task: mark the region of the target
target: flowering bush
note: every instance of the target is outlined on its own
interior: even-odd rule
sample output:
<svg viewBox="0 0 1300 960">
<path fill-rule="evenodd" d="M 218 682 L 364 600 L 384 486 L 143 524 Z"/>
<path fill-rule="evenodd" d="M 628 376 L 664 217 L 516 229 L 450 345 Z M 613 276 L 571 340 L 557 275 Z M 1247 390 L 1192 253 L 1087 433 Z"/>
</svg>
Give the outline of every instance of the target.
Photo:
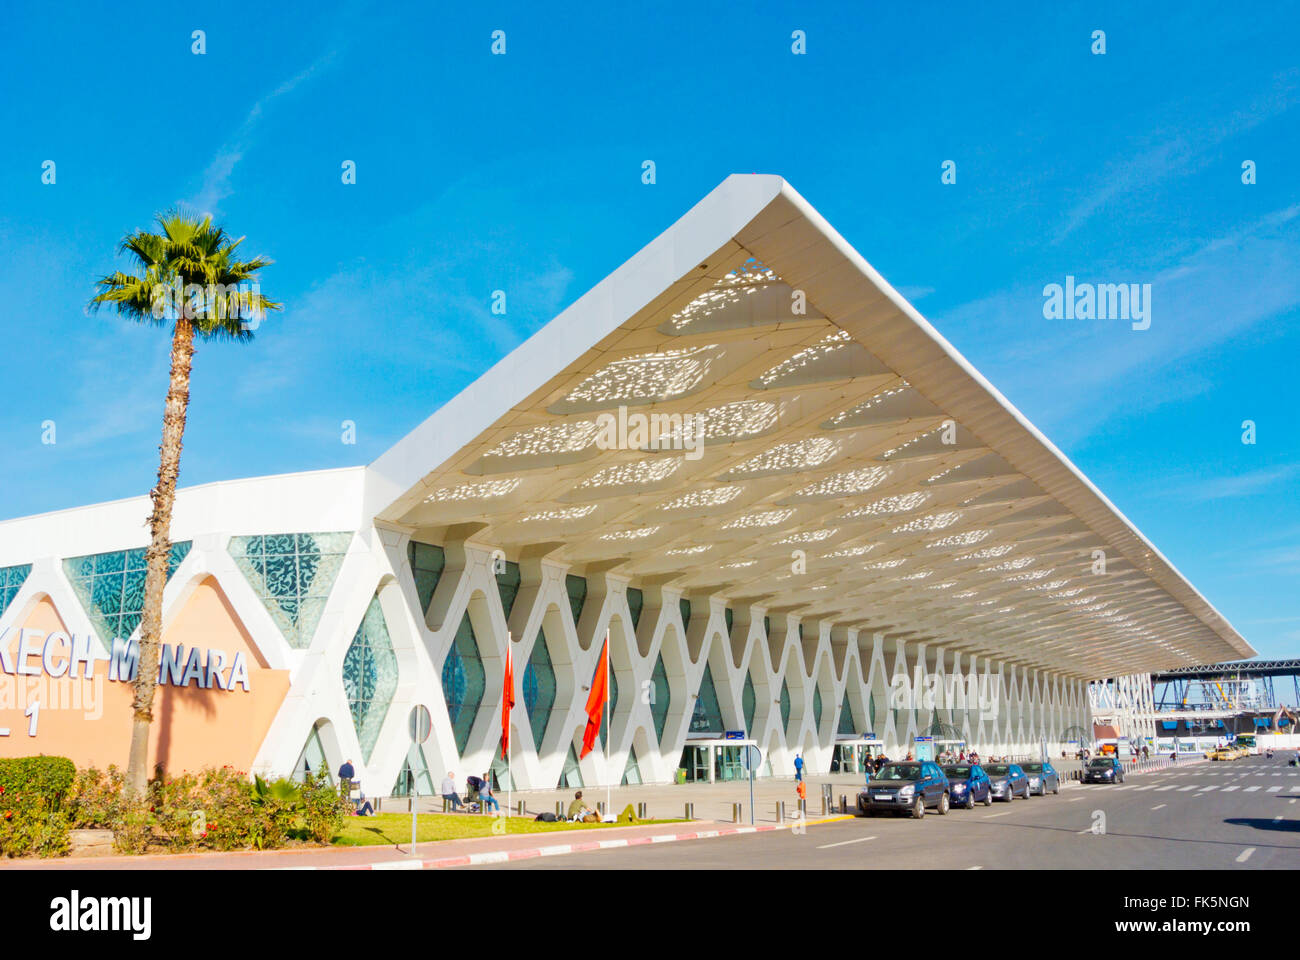
<svg viewBox="0 0 1300 960">
<path fill-rule="evenodd" d="M 345 818 L 351 811 L 351 804 L 343 794 L 340 787 L 332 784 L 326 773 L 315 774 L 307 772 L 300 790 L 300 808 L 308 837 L 317 843 L 328 844 L 339 830 Z"/>
</svg>

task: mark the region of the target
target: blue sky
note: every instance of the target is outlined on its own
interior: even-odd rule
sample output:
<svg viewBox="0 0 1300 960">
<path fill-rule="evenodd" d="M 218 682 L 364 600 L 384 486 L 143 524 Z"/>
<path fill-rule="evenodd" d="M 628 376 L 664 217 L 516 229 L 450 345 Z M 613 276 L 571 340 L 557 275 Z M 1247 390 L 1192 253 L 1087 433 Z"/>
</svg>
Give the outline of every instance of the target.
<svg viewBox="0 0 1300 960">
<path fill-rule="evenodd" d="M 1300 386 L 1300 190 L 1300 9 L 1285 4 L 1240 10 L 1209 4 L 967 5 L 801 4 L 574 6 L 563 16 L 518 3 L 463 12 L 356 3 L 275 6 L 142 4 L 129 16 L 103 17 L 100 4 L 29 4 L 9 8 L 1 58 L 0 277 L 9 389 L 0 416 L 5 452 L 0 517 L 17 516 L 145 493 L 152 486 L 167 365 L 166 336 L 83 311 L 95 278 L 114 268 L 117 239 L 179 201 L 213 212 L 254 251 L 273 256 L 262 291 L 286 304 L 248 346 L 202 346 L 196 358 L 181 483 L 367 463 L 656 235 L 731 172 L 778 173 L 786 178 L 1109 496 L 1266 657 L 1300 655 Z M 1065 278 L 1152 284 L 1152 328 L 1137 333 L 1124 321 L 1044 320 L 1042 287 Z M 492 290 L 508 291 L 507 317 L 489 313 Z M 506 31 L 507 55 L 489 55 L 492 30 Z M 357 185 L 340 184 L 342 161 L 357 162 Z M 794 29 L 807 32 L 807 55 L 790 54 Z M 341 421 L 356 421 L 357 444 L 340 443 Z M 192 30 L 206 30 L 206 55 L 191 54 Z M 957 163 L 957 184 L 940 184 L 942 161 Z M 1090 53 L 1094 29 L 1106 31 L 1106 55 Z M 1258 183 L 1241 184 L 1242 161 L 1255 161 Z M 1257 444 L 1240 442 L 1245 419 L 1257 423 Z M 641 184 L 641 163 L 656 162 L 657 183 Z M 55 160 L 57 183 L 41 184 L 43 161 Z M 56 422 L 57 443 L 41 444 L 44 420 Z"/>
</svg>

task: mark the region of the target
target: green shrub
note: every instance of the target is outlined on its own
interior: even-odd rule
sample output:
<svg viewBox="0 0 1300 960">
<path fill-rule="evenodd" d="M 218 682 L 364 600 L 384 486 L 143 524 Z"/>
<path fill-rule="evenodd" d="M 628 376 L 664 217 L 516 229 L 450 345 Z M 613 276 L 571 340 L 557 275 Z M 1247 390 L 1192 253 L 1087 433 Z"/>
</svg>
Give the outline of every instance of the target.
<svg viewBox="0 0 1300 960">
<path fill-rule="evenodd" d="M 0 758 L 0 788 L 6 792 L 19 791 L 32 798 L 41 797 L 49 801 L 49 809 L 58 809 L 75 778 L 76 769 L 71 760 L 63 757 L 41 755 L 32 757 L 12 758 Z"/>
<path fill-rule="evenodd" d="M 65 814 L 55 809 L 48 798 L 39 797 L 35 800 L 0 809 L 0 853 L 8 857 L 19 857 L 34 854 L 43 857 L 65 855 L 69 846 L 69 822 Z"/>
<path fill-rule="evenodd" d="M 322 771 L 319 775 L 307 772 L 300 790 L 300 810 L 308 838 L 318 843 L 328 844 L 339 830 L 351 809 L 350 801 L 342 794 L 341 788 L 331 783 L 328 774 Z"/>
</svg>

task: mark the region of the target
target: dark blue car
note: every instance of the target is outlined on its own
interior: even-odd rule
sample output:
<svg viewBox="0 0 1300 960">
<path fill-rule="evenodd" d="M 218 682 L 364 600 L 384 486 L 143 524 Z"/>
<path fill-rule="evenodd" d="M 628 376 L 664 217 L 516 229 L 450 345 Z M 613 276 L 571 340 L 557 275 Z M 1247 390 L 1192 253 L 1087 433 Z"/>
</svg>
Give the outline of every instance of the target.
<svg viewBox="0 0 1300 960">
<path fill-rule="evenodd" d="M 990 779 L 979 764 L 955 764 L 943 766 L 944 771 L 949 781 L 952 806 L 972 809 L 978 802 L 990 806 L 993 799 Z"/>
</svg>

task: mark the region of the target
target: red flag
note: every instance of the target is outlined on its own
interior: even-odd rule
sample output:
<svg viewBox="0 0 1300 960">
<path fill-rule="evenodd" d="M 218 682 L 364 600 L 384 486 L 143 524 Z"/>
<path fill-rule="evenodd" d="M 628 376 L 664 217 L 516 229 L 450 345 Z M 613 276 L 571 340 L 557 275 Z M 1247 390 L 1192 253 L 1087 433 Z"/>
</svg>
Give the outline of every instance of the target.
<svg viewBox="0 0 1300 960">
<path fill-rule="evenodd" d="M 506 759 L 509 749 L 510 723 L 512 710 L 515 704 L 512 653 L 512 641 L 508 638 L 504 669 L 503 700 L 501 720 L 502 726 L 502 757 Z"/>
<path fill-rule="evenodd" d="M 587 723 L 584 733 L 582 750 L 578 759 L 584 758 L 593 750 L 599 731 L 608 696 L 608 635 L 603 646 L 586 705 Z"/>
</svg>

